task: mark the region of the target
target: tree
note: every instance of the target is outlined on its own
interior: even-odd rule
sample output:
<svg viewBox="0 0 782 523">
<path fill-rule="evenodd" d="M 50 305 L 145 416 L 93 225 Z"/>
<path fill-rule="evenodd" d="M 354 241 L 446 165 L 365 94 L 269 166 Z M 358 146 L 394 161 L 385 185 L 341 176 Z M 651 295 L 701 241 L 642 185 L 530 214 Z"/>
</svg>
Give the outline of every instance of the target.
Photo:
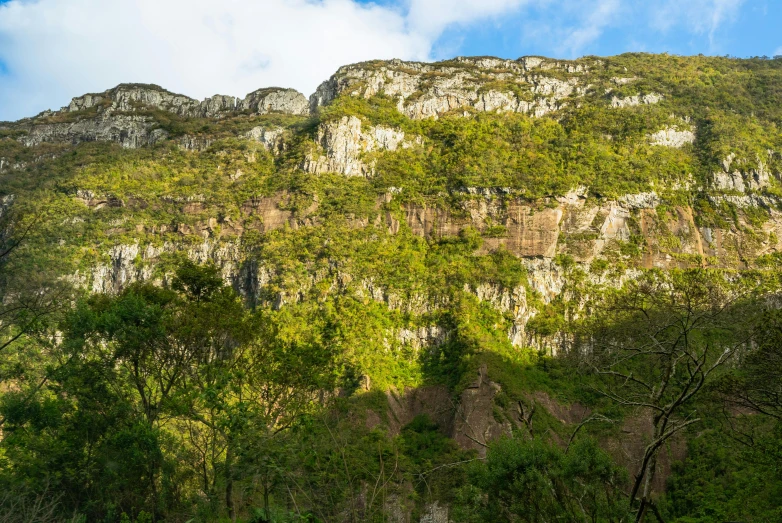
<svg viewBox="0 0 782 523">
<path fill-rule="evenodd" d="M 31 397 L 10 391 L 1 397 L 0 414 L 7 422 L 2 443 L 17 480 L 44 487 L 53 476 L 67 496 L 62 499 L 63 509 L 82 509 L 90 519 L 107 517 L 117 511 L 135 514 L 144 509 L 157 518 L 177 504 L 181 483 L 200 477 L 203 495 L 215 502 L 221 485 L 229 517 L 235 518 L 233 485 L 246 474 L 253 474 L 265 441 L 288 429 L 302 413 L 308 412 L 335 386 L 334 354 L 316 338 L 286 337 L 271 312 L 249 311 L 232 288 L 226 285 L 215 267 L 183 262 L 168 288 L 144 283 L 133 284 L 116 296 L 94 295 L 80 302 L 62 324 L 62 342 L 51 347 L 56 362 L 49 382 Z"/>
<path fill-rule="evenodd" d="M 474 464 L 468 473 L 469 485 L 461 490 L 461 499 L 456 514 L 466 521 L 519 521 L 533 523 L 549 521 L 606 521 L 617 522 L 626 520 L 626 505 L 622 489 L 627 481 L 625 472 L 613 464 L 610 457 L 601 450 L 592 439 L 580 439 L 565 452 L 555 445 L 539 439 L 529 440 L 519 437 L 496 441 L 488 451 L 485 461 Z"/>
<path fill-rule="evenodd" d="M 772 308 L 763 313 L 759 322 L 758 335 L 755 340 L 756 345 L 746 356 L 736 372 L 722 380 L 719 389 L 723 394 L 723 398 L 740 407 L 768 417 L 782 423 L 782 311 Z"/>
<path fill-rule="evenodd" d="M 61 309 L 67 301 L 68 286 L 61 281 L 55 281 L 37 267 L 33 266 L 20 254 L 29 237 L 34 233 L 37 221 L 33 213 L 14 209 L 13 198 L 0 199 L 0 353 L 37 328 L 44 318 Z"/>
<path fill-rule="evenodd" d="M 172 287 L 187 297 L 180 323 L 174 331 L 178 343 L 186 347 L 192 359 L 185 372 L 185 382 L 179 394 L 180 420 L 186 425 L 191 444 L 197 449 L 204 463 L 210 462 L 211 473 L 201 467 L 205 495 L 212 495 L 218 474 L 222 477 L 225 504 L 230 518 L 235 518 L 234 483 L 243 474 L 256 474 L 266 461 L 268 441 L 290 427 L 300 415 L 310 410 L 326 392 L 334 388 L 334 352 L 317 337 L 299 336 L 289 339 L 281 331 L 281 324 L 267 311 L 248 312 L 233 289 L 225 285 L 214 266 L 198 266 L 187 261 L 178 270 Z M 269 484 L 262 482 L 267 517 Z"/>
<path fill-rule="evenodd" d="M 648 510 L 657 511 L 651 496 L 659 451 L 666 441 L 686 428 L 701 421 L 695 403 L 704 388 L 717 377 L 719 371 L 750 343 L 753 332 L 747 319 L 755 310 L 747 304 L 752 286 L 740 281 L 732 282 L 721 272 L 697 269 L 681 271 L 650 271 L 626 284 L 624 288 L 608 296 L 588 323 L 588 334 L 582 340 L 580 349 L 587 354 L 585 360 L 587 367 L 601 378 L 598 391 L 618 406 L 643 411 L 650 417 L 652 430 L 635 474 L 630 496 L 632 502 L 639 501 L 636 521 L 643 521 Z"/>
</svg>

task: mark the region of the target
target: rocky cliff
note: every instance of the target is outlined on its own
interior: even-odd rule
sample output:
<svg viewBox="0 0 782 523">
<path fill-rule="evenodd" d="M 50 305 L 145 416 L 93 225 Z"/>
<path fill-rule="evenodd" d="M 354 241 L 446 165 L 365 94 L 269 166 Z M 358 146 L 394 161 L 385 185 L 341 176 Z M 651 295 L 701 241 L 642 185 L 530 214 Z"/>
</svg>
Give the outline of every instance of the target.
<svg viewBox="0 0 782 523">
<path fill-rule="evenodd" d="M 77 97 L 65 108 L 0 126 L 0 197 L 41 214 L 42 231 L 25 255 L 52 264 L 64 279 L 89 292 L 117 293 L 134 281 L 165 281 L 171 264 L 178 256 L 216 264 L 250 304 L 307 316 L 309 305 L 333 301 L 343 308 L 340 318 L 362 317 L 363 321 L 343 328 L 356 336 L 350 357 L 369 388 L 414 387 L 428 381 L 426 359 L 464 343 L 463 316 L 481 327 L 480 345 L 513 359 L 531 349 L 554 353 L 567 348 L 567 334 L 557 327 L 583 313 L 590 300 L 645 270 L 691 267 L 764 270 L 778 266 L 782 249 L 782 145 L 778 99 L 753 85 L 778 77 L 781 61 L 625 55 L 577 60 L 464 58 L 435 63 L 376 61 L 342 67 L 308 99 L 292 89 L 262 88 L 241 99 L 219 95 L 201 102 L 151 85 L 122 85 L 101 93 Z M 434 393 L 457 399 L 442 422 L 461 445 L 481 451 L 485 442 L 525 422 L 522 403 L 488 417 L 502 388 L 489 367 L 472 368 L 459 387 Z M 421 409 L 412 392 L 389 397 L 399 428 Z"/>
<path fill-rule="evenodd" d="M 219 95 L 200 101 L 151 85 L 125 84 L 101 93 L 75 97 L 67 107 L 3 126 L 6 153 L 0 159 L 0 172 L 39 171 L 65 153 L 62 148 L 44 154 L 55 145 L 78 148 L 80 142 L 111 142 L 129 149 L 175 144 L 194 155 L 188 162 L 212 162 L 229 177 L 221 184 L 244 186 L 262 163 L 279 172 L 300 170 L 317 178 L 331 173 L 367 179 L 368 191 L 376 193 L 360 212 L 345 213 L 349 230 L 372 228 L 393 236 L 405 230 L 432 243 L 474 231 L 483 238 L 473 254 L 483 257 L 499 251 L 514 255 L 528 275 L 524 286 L 487 292 L 481 283 L 464 287 L 481 300 L 487 299 L 501 312 L 513 316 L 507 335 L 515 346 L 525 345 L 525 322 L 536 313 L 525 298 L 525 288 L 544 303 L 557 299 L 566 287 L 561 260 L 570 259 L 591 274 L 596 261 L 624 270 L 697 266 L 748 268 L 782 249 L 782 215 L 779 210 L 780 154 L 773 133 L 761 137 L 766 144 L 753 155 L 743 143 L 737 150 L 714 155 L 707 142 L 722 141 L 698 110 L 681 104 L 684 95 L 660 78 L 665 60 L 645 72 L 643 60 L 632 69 L 631 60 L 586 58 L 574 62 L 532 57 L 510 60 L 487 58 L 457 58 L 440 63 L 377 61 L 345 66 L 323 83 L 309 99 L 292 89 L 262 88 L 241 99 Z M 269 298 L 263 287 L 279 269 L 251 259 L 239 240 L 248 231 L 264 233 L 330 226 L 323 209 L 333 205 L 318 189 L 268 188 L 229 204 L 199 193 L 181 196 L 144 193 L 143 182 L 135 194 L 114 195 L 99 178 L 108 171 L 93 173 L 92 182 L 82 183 L 79 168 L 68 173 L 71 200 L 83 203 L 93 222 L 105 206 L 132 216 L 151 207 L 167 209 L 161 224 L 148 217 L 130 228 L 125 217 L 106 229 L 110 245 L 102 251 L 106 261 L 74 278 L 93 291 L 116 292 L 129 282 L 151 277 L 160 258 L 183 249 L 192 258 L 214 260 L 246 295 L 280 305 L 306 292 L 286 289 Z M 451 183 L 416 195 L 405 185 L 404 158 L 424 158 L 432 164 L 433 149 L 451 146 L 443 129 L 489 112 L 492 125 L 526 125 L 525 118 L 567 122 L 595 110 L 606 111 L 607 119 L 648 120 L 623 140 L 646 148 L 644 152 L 681 163 L 674 180 L 650 179 L 644 184 L 649 191 L 603 196 L 585 183 L 539 198 L 530 198 L 524 184 L 506 187 L 491 185 L 489 172 L 477 173 L 477 187 Z M 402 186 L 383 186 L 389 160 L 402 158 Z M 219 147 L 228 138 L 261 145 L 259 152 L 245 151 L 240 160 L 231 159 L 235 145 Z M 405 302 L 375 281 L 371 296 L 390 305 Z M 323 279 L 345 277 L 316 271 L 308 261 L 309 277 L 296 283 L 312 287 Z M 621 148 L 615 133 L 594 129 L 603 147 Z M 356 113 L 339 109 L 345 100 L 365 100 Z M 527 146 L 519 141 L 519 155 L 535 148 L 535 136 Z M 563 166 L 565 170 L 584 168 L 577 161 Z M 377 103 L 390 105 L 384 112 L 372 112 Z M 199 247 L 182 247 L 196 237 Z M 626 178 L 636 176 L 630 163 Z M 309 115 L 311 124 L 296 124 Z M 411 173 L 423 165 L 411 162 Z M 673 157 L 661 150 L 679 150 Z M 110 238 L 138 236 L 131 241 Z"/>
<path fill-rule="evenodd" d="M 310 99 L 310 106 L 313 111 L 345 93 L 367 98 L 380 94 L 393 98 L 400 112 L 413 119 L 433 117 L 459 109 L 493 112 L 506 111 L 521 112 L 540 117 L 565 105 L 567 99 L 579 97 L 589 87 L 584 74 L 588 72 L 588 65 L 554 61 L 536 57 L 524 57 L 517 60 L 508 60 L 487 57 L 483 58 L 462 58 L 435 64 L 426 64 L 393 60 L 389 62 L 371 62 L 343 67 L 327 81 L 320 85 Z"/>
<path fill-rule="evenodd" d="M 262 115 L 269 114 L 306 115 L 310 111 L 305 96 L 291 89 L 272 88 L 258 89 L 240 100 L 232 96 L 217 95 L 200 102 L 186 96 L 172 93 L 155 85 L 139 84 L 123 84 L 102 93 L 88 94 L 73 99 L 70 104 L 58 111 L 46 111 L 35 117 L 18 122 L 11 127 L 24 133 L 20 140 L 26 147 L 34 146 L 46 142 L 66 142 L 75 144 L 87 141 L 100 141 L 115 142 L 126 148 L 135 148 L 154 144 L 170 136 L 170 132 L 160 126 L 160 122 L 152 113 L 160 111 L 188 119 L 220 119 L 242 114 Z"/>
</svg>

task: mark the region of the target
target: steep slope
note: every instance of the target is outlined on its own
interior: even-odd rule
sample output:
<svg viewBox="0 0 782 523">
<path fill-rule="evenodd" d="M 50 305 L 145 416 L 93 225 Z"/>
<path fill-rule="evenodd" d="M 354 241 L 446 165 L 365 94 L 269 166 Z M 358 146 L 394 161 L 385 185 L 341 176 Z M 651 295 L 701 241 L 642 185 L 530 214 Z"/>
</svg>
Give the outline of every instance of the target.
<svg viewBox="0 0 782 523">
<path fill-rule="evenodd" d="M 273 306 L 305 321 L 315 303 L 333 302 L 347 334 L 345 357 L 373 388 L 405 387 L 440 381 L 462 390 L 480 370 L 475 361 L 453 381 L 450 370 L 430 370 L 425 361 L 454 345 L 460 326 L 475 319 L 482 330 L 481 346 L 513 359 L 524 359 L 528 347 L 557 353 L 568 340 L 563 320 L 577 318 L 589 299 L 646 269 L 703 266 L 731 269 L 762 268 L 778 263 L 782 242 L 782 148 L 780 96 L 782 61 L 640 55 L 575 60 L 464 58 L 430 64 L 380 60 L 343 67 L 307 100 L 290 89 L 261 89 L 242 99 L 219 95 L 201 102 L 148 85 L 122 85 L 103 93 L 78 96 L 64 109 L 0 126 L 0 172 L 3 195 L 41 214 L 40 230 L 25 255 L 45 259 L 66 278 L 85 291 L 115 293 L 134 280 L 164 280 L 171 261 L 181 254 L 199 262 L 213 261 L 252 306 Z"/>
<path fill-rule="evenodd" d="M 14 262 L 72 284 L 78 293 L 116 295 L 136 280 L 167 283 L 181 259 L 213 264 L 249 305 L 286 326 L 279 335 L 287 342 L 325 338 L 339 356 L 339 395 L 351 402 L 346 426 L 355 447 L 421 436 L 423 452 L 436 443 L 448 459 L 470 461 L 486 456 L 488 443 L 508 434 L 542 434 L 566 448 L 569 435 L 590 419 L 595 394 L 578 390 L 552 355 L 568 355 L 576 335 L 575 327 L 601 298 L 652 269 L 712 268 L 737 277 L 778 275 L 782 253 L 782 60 L 630 55 L 579 60 L 462 58 L 435 63 L 376 61 L 342 67 L 308 99 L 292 89 L 262 88 L 241 99 L 219 95 L 201 102 L 151 85 L 132 84 L 78 97 L 62 109 L 0 126 L 0 218 L 9 208 L 37 217 Z M 628 408 L 616 416 L 622 421 L 595 431 L 618 464 L 634 468 L 652 429 L 647 418 Z M 397 494 L 382 501 L 383 511 L 401 521 L 447 521 L 452 490 L 413 499 L 416 487 L 400 483 Z M 672 438 L 661 455 L 653 489 L 661 492 L 673 463 L 684 455 L 684 439 Z M 351 493 L 350 504 L 366 502 L 366 492 Z"/>
</svg>

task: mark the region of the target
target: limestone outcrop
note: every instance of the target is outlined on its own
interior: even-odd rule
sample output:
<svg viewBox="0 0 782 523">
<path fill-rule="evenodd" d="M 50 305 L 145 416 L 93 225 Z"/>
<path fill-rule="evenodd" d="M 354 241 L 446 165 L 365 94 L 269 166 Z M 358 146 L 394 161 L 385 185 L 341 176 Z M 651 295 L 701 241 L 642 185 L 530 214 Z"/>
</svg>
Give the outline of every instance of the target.
<svg viewBox="0 0 782 523">
<path fill-rule="evenodd" d="M 20 142 L 26 146 L 33 146 L 46 142 L 62 142 L 73 143 L 97 141 L 115 142 L 126 148 L 136 148 L 154 144 L 168 137 L 168 132 L 158 127 L 157 123 L 151 118 L 146 116 L 119 114 L 103 114 L 94 118 L 77 120 L 72 122 L 34 123 L 30 122 L 20 127 L 28 132 L 19 138 Z"/>
<path fill-rule="evenodd" d="M 311 112 L 344 93 L 368 98 L 379 93 L 394 99 L 400 112 L 413 119 L 436 117 L 449 111 L 468 110 L 495 112 L 520 112 L 536 116 L 542 116 L 564 105 L 569 97 L 583 95 L 588 86 L 581 80 L 586 68 L 582 65 L 565 64 L 536 57 L 525 57 L 518 60 L 505 60 L 494 58 L 458 58 L 451 61 L 435 63 L 404 62 L 400 60 L 369 62 L 342 67 L 328 80 L 319 86 L 310 99 Z M 552 70 L 559 74 L 546 73 Z"/>
<path fill-rule="evenodd" d="M 312 173 L 323 173 L 330 172 L 339 173 L 349 176 L 371 176 L 374 171 L 374 165 L 365 163 L 362 157 L 364 153 L 380 150 L 392 151 L 411 146 L 411 141 L 405 141 L 405 133 L 399 130 L 384 126 L 374 126 L 364 125 L 359 117 L 351 116 L 345 116 L 338 120 L 323 123 L 319 126 L 316 141 L 316 149 L 310 152 L 305 158 L 301 166 L 304 171 Z"/>
<path fill-rule="evenodd" d="M 615 108 L 624 108 L 642 105 L 647 105 L 659 103 L 662 99 L 662 95 L 655 93 L 648 93 L 650 94 L 639 95 L 635 95 L 627 97 L 623 97 L 613 96 L 611 99 L 611 106 Z"/>
<path fill-rule="evenodd" d="M 284 151 L 285 147 L 284 137 L 285 133 L 284 129 L 280 127 L 270 127 L 258 126 L 245 133 L 244 137 L 262 144 L 265 149 L 275 154 L 279 154 Z"/>
<path fill-rule="evenodd" d="M 507 289 L 497 284 L 483 283 L 476 286 L 465 285 L 465 291 L 472 293 L 481 301 L 490 303 L 494 309 L 513 318 L 512 324 L 508 332 L 508 337 L 512 345 L 518 347 L 524 346 L 527 341 L 525 335 L 525 327 L 529 319 L 536 313 L 528 305 L 525 287 L 523 285 L 512 289 Z"/>
<path fill-rule="evenodd" d="M 25 132 L 18 140 L 27 147 L 46 142 L 59 142 L 74 143 L 96 141 L 115 142 L 126 148 L 135 148 L 151 145 L 169 137 L 169 133 L 163 129 L 155 115 L 156 111 L 168 112 L 183 118 L 196 118 L 219 119 L 242 113 L 256 115 L 275 113 L 295 115 L 308 115 L 308 101 L 303 95 L 291 89 L 273 88 L 260 89 L 240 99 L 230 96 L 216 95 L 200 102 L 186 96 L 172 93 L 155 85 L 139 84 L 122 84 L 102 93 L 84 95 L 73 99 L 70 104 L 59 111 L 45 111 L 36 117 L 25 119 L 13 124 L 13 128 Z M 180 146 L 187 150 L 202 150 L 209 146 L 202 138 L 186 136 L 180 140 Z"/>
<path fill-rule="evenodd" d="M 309 114 L 309 103 L 306 97 L 294 89 L 273 88 L 260 89 L 248 94 L 244 99 L 236 101 L 236 111 L 247 111 L 253 114 L 281 113 L 295 115 L 305 115 Z"/>
<path fill-rule="evenodd" d="M 677 126 L 673 126 L 671 127 L 667 127 L 657 132 L 650 135 L 650 140 L 652 144 L 667 147 L 680 148 L 688 144 L 694 143 L 695 139 L 695 133 L 689 129 L 681 129 Z"/>
<path fill-rule="evenodd" d="M 743 193 L 748 190 L 760 190 L 770 185 L 771 177 L 762 158 L 757 157 L 754 166 L 750 164 L 744 159 L 737 158 L 736 153 L 731 153 L 722 162 L 722 171 L 718 171 L 713 174 L 712 183 L 714 189 L 722 191 L 731 191 Z"/>
<path fill-rule="evenodd" d="M 254 114 L 278 113 L 300 115 L 307 114 L 307 100 L 303 95 L 292 89 L 276 88 L 268 88 L 260 89 L 248 94 L 243 100 L 232 96 L 215 95 L 200 102 L 187 96 L 172 93 L 158 86 L 145 84 L 122 84 L 112 89 L 99 94 L 89 94 L 75 98 L 61 112 L 73 113 L 86 111 L 93 108 L 100 112 L 135 112 L 149 110 L 159 110 L 169 112 L 183 117 L 206 118 L 219 118 L 229 116 L 236 112 L 248 112 Z"/>
<path fill-rule="evenodd" d="M 179 140 L 179 145 L 183 150 L 192 151 L 203 151 L 209 148 L 214 142 L 214 140 L 210 138 L 196 135 L 184 135 Z"/>
</svg>

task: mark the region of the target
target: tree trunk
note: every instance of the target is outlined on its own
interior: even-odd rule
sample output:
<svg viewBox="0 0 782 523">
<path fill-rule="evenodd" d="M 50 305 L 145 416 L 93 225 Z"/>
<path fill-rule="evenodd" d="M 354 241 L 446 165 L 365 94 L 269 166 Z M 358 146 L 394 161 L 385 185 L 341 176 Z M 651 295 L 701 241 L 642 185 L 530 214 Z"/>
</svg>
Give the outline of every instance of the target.
<svg viewBox="0 0 782 523">
<path fill-rule="evenodd" d="M 236 517 L 233 496 L 232 460 L 232 455 L 230 441 L 227 446 L 225 465 L 225 478 L 226 482 L 225 499 L 229 518 L 234 522 Z"/>
<path fill-rule="evenodd" d="M 641 500 L 642 504 L 636 521 L 641 522 L 645 521 L 646 514 L 648 509 L 651 504 L 651 492 L 653 487 L 653 483 L 656 473 L 657 458 L 659 450 L 658 448 L 650 458 L 644 482 L 643 491 Z"/>
<path fill-rule="evenodd" d="M 271 521 L 269 501 L 269 481 L 264 481 L 263 499 L 264 505 L 264 512 L 266 521 Z"/>
<path fill-rule="evenodd" d="M 653 482 L 656 475 L 657 461 L 658 457 L 659 449 L 657 449 L 651 458 L 649 464 L 644 486 L 643 497 L 645 500 L 649 500 L 650 498 L 653 486 Z"/>
</svg>

